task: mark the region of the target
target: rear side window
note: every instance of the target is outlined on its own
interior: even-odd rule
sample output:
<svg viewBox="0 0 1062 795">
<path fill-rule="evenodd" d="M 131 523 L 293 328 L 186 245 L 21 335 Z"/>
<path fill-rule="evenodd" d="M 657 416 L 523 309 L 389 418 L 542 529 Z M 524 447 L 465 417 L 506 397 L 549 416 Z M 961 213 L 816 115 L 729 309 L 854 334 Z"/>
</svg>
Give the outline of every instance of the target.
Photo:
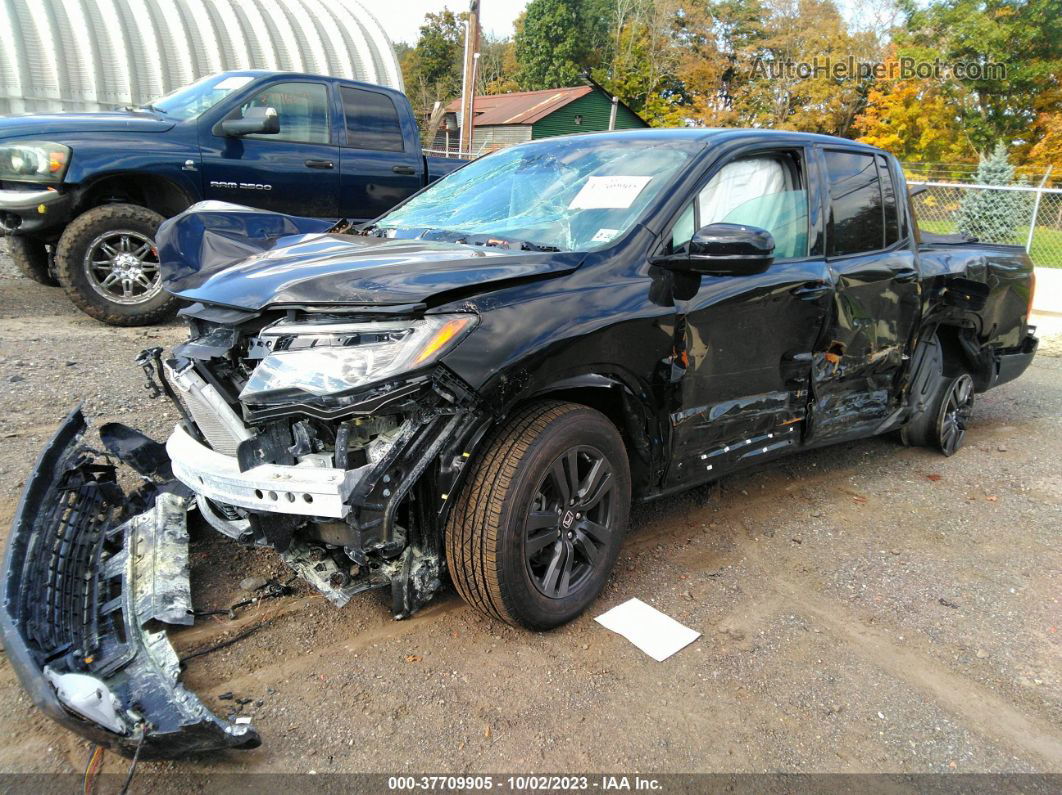
<svg viewBox="0 0 1062 795">
<path fill-rule="evenodd" d="M 828 229 L 828 256 L 839 256 L 881 250 L 885 245 L 885 229 L 882 190 L 874 155 L 839 151 L 825 151 L 825 156 L 830 192 L 830 207 Z"/>
<path fill-rule="evenodd" d="M 393 102 L 389 97 L 381 93 L 347 87 L 340 87 L 346 127 L 345 146 L 361 149 L 383 151 L 404 151 L 404 144 L 398 114 Z"/>
</svg>

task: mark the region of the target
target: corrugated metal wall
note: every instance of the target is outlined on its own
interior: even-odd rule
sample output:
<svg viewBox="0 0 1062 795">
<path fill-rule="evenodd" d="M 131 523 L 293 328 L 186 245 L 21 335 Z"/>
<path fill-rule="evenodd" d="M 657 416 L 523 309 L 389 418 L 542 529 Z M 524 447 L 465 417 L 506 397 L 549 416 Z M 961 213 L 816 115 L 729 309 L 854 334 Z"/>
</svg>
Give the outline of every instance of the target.
<svg viewBox="0 0 1062 795">
<path fill-rule="evenodd" d="M 0 0 L 0 114 L 68 110 L 96 110 L 143 104 L 212 72 L 251 68 L 318 73 L 359 80 L 402 89 L 401 71 L 390 41 L 382 27 L 358 0 Z"/>
</svg>

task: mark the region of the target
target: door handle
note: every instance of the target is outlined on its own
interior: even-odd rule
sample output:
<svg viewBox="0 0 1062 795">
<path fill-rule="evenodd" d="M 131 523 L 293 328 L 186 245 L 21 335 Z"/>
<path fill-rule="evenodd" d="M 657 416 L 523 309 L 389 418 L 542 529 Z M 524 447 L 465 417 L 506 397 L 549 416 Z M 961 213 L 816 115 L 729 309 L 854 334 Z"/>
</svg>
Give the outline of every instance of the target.
<svg viewBox="0 0 1062 795">
<path fill-rule="evenodd" d="M 305 164 L 308 168 L 323 169 L 334 169 L 334 163 L 332 160 L 322 159 L 306 159 Z"/>
<path fill-rule="evenodd" d="M 791 294 L 800 299 L 806 301 L 815 301 L 833 291 L 832 285 L 822 282 L 809 282 L 804 285 L 790 290 Z"/>
<path fill-rule="evenodd" d="M 392 171 L 397 174 L 406 175 L 414 175 L 416 172 L 414 168 L 410 166 L 404 165 L 396 165 L 392 167 Z"/>
<path fill-rule="evenodd" d="M 893 278 L 895 281 L 904 283 L 914 281 L 918 279 L 919 273 L 916 269 L 910 268 L 901 268 L 893 271 Z"/>
</svg>

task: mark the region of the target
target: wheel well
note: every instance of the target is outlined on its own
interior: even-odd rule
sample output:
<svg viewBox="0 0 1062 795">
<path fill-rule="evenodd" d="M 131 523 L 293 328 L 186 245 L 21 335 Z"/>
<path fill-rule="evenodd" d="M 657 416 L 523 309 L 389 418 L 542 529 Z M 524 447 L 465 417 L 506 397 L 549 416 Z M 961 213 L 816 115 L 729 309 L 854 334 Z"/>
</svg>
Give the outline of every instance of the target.
<svg viewBox="0 0 1062 795">
<path fill-rule="evenodd" d="M 943 361 L 943 367 L 945 375 L 957 375 L 961 372 L 969 370 L 969 364 L 964 353 L 964 349 L 960 339 L 963 329 L 956 326 L 942 326 L 937 329 L 937 337 L 940 342 Z"/>
<path fill-rule="evenodd" d="M 145 175 L 123 174 L 103 178 L 93 183 L 83 190 L 75 211 L 79 214 L 98 206 L 115 203 L 127 203 L 145 207 L 165 217 L 171 217 L 181 212 L 191 204 L 191 200 L 181 188 L 165 178 Z"/>
</svg>

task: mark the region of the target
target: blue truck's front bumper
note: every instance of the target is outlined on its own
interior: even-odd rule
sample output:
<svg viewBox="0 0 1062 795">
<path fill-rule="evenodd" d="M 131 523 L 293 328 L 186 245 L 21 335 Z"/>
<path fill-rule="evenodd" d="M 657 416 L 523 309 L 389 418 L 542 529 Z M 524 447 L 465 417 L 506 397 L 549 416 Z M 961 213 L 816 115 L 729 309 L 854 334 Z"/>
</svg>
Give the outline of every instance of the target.
<svg viewBox="0 0 1062 795">
<path fill-rule="evenodd" d="M 46 233 L 50 230 L 60 228 L 68 221 L 72 205 L 72 195 L 53 189 L 28 185 L 19 189 L 0 189 L 0 234 L 34 235 Z"/>
<path fill-rule="evenodd" d="M 250 725 L 222 721 L 178 683 L 179 661 L 162 626 L 192 623 L 185 516 L 187 496 L 150 487 L 139 495 L 125 495 L 117 482 L 115 468 L 107 459 L 80 446 L 87 424 L 79 409 L 69 415 L 41 455 L 25 487 L 7 543 L 0 620 L 6 655 L 37 706 L 59 723 L 92 740 L 129 755 L 140 747 L 141 757 L 177 757 L 196 751 L 260 745 L 259 737 Z"/>
</svg>

